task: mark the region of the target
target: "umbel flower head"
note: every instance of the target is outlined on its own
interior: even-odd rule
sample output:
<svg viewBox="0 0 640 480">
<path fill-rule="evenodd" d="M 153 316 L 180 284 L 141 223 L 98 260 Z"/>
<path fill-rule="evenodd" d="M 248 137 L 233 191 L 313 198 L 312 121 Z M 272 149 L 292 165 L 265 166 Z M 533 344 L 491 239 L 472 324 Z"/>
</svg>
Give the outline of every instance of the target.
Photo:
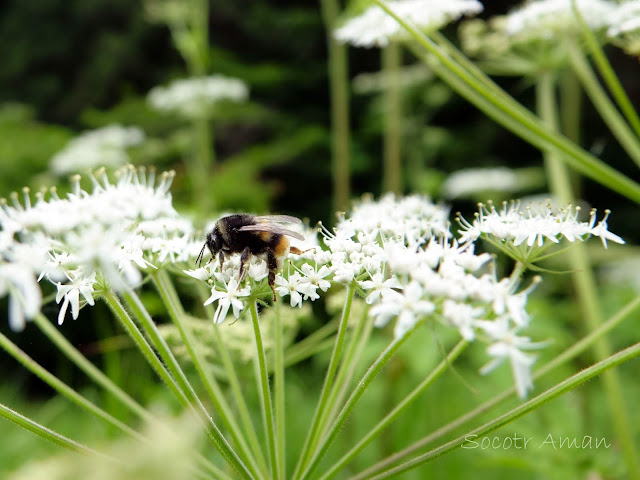
<svg viewBox="0 0 640 480">
<path fill-rule="evenodd" d="M 493 359 L 484 371 L 488 371 L 504 360 L 510 361 L 519 395 L 524 396 L 531 386 L 530 367 L 536 358 L 525 351 L 540 347 L 519 334 L 528 327 L 530 318 L 526 310 L 527 299 L 537 280 L 527 288 L 519 289 L 519 279 L 497 278 L 491 255 L 485 254 L 475 255 L 472 241 L 462 244 L 451 237 L 448 227 L 448 209 L 431 203 L 426 197 L 414 196 L 396 199 L 393 195 L 387 195 L 378 201 L 367 199 L 354 207 L 353 212 L 341 220 L 332 232 L 324 230 L 325 242 L 330 250 L 316 255 L 316 261 L 324 263 L 333 274 L 333 282 L 354 283 L 371 307 L 369 313 L 378 328 L 394 322 L 394 335 L 399 339 L 426 320 L 436 320 L 456 330 L 468 341 L 488 341 L 487 353 Z M 507 352 L 500 345 L 509 345 Z"/>
<path fill-rule="evenodd" d="M 117 172 L 117 181 L 112 183 L 103 169 L 89 175 L 92 185 L 90 192 L 80 187 L 80 176 L 73 177 L 71 193 L 61 198 L 55 189 L 37 193 L 33 204 L 28 190 L 24 191 L 24 201 L 19 203 L 17 193 L 11 197 L 11 204 L 2 201 L 0 212 L 0 295 L 10 294 L 10 324 L 15 330 L 24 327 L 25 318 L 31 318 L 39 311 L 41 295 L 37 281 L 48 280 L 57 287 L 56 303 L 61 304 L 59 319 L 61 324 L 69 307 L 73 317 L 77 318 L 82 301 L 92 305 L 94 293 L 98 285 L 107 283 L 110 288 L 118 289 L 136 285 L 142 280 L 140 270 L 159 267 L 167 262 L 182 261 L 196 256 L 199 246 L 193 240 L 193 229 L 189 221 L 180 217 L 173 207 L 169 190 L 174 174 L 170 172 L 162 174 L 156 183 L 155 172 L 125 167 Z"/>
<path fill-rule="evenodd" d="M 141 144 L 145 139 L 145 133 L 138 127 L 125 127 L 116 124 L 85 132 L 71 140 L 64 149 L 56 154 L 50 161 L 50 168 L 57 176 L 100 167 L 120 167 L 128 163 L 130 159 L 126 149 Z"/>
<path fill-rule="evenodd" d="M 481 12 L 483 7 L 479 1 L 473 0 L 397 0 L 386 2 L 388 6 L 402 18 L 422 30 L 427 31 L 435 31 L 465 15 L 475 14 Z M 380 7 L 375 5 L 370 7 L 361 14 L 348 20 L 339 28 L 335 30 L 334 35 L 337 40 L 356 46 L 365 47 L 384 47 L 394 40 L 401 40 L 407 37 L 405 29 L 390 15 Z"/>
<path fill-rule="evenodd" d="M 541 70 L 563 68 L 569 61 L 567 42 L 580 44 L 581 28 L 572 5 L 572 0 L 533 0 L 522 4 L 505 15 L 497 16 L 486 21 L 475 19 L 464 23 L 461 27 L 460 33 L 463 49 L 470 55 L 482 60 L 483 67 L 492 73 L 506 75 L 538 75 Z M 616 6 L 614 2 L 603 0 L 576 0 L 576 7 L 587 27 L 592 30 L 601 41 L 606 40 L 604 33 L 608 25 L 608 20 Z"/>
<path fill-rule="evenodd" d="M 608 26 L 607 35 L 612 42 L 625 50 L 629 55 L 640 55 L 640 0 L 631 0 L 620 4 L 612 13 L 608 20 Z"/>
<path fill-rule="evenodd" d="M 606 249 L 608 241 L 624 244 L 624 240 L 617 235 L 609 231 L 607 221 L 610 211 L 605 211 L 605 215 L 598 223 L 596 209 L 591 210 L 589 222 L 579 221 L 580 208 L 569 205 L 559 210 L 553 209 L 549 204 L 535 203 L 522 207 L 518 201 L 503 202 L 501 209 L 497 209 L 492 203 L 479 204 L 479 209 L 473 221 L 469 222 L 458 214 L 458 220 L 461 226 L 461 242 L 473 242 L 481 237 L 489 241 L 513 258 L 527 264 L 531 264 L 548 251 L 550 246 L 562 243 L 571 243 L 585 240 L 591 236 L 599 237 Z"/>
<path fill-rule="evenodd" d="M 208 118 L 214 111 L 216 104 L 224 100 L 239 102 L 247 100 L 248 94 L 248 87 L 242 80 L 221 75 L 212 75 L 207 77 L 197 77 L 175 80 L 168 85 L 154 87 L 148 94 L 147 100 L 152 107 L 159 111 L 177 113 L 187 118 Z"/>
</svg>

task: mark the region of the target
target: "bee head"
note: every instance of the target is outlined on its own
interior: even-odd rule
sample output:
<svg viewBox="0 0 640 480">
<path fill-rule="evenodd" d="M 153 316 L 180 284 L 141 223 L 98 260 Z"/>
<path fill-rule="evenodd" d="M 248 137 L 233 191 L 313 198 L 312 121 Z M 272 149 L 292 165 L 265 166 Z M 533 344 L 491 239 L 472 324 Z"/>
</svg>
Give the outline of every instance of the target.
<svg viewBox="0 0 640 480">
<path fill-rule="evenodd" d="M 212 256 L 214 256 L 222 249 L 223 243 L 223 239 L 221 233 L 216 226 L 211 232 L 207 234 L 206 241 L 206 245 L 210 251 Z"/>
</svg>

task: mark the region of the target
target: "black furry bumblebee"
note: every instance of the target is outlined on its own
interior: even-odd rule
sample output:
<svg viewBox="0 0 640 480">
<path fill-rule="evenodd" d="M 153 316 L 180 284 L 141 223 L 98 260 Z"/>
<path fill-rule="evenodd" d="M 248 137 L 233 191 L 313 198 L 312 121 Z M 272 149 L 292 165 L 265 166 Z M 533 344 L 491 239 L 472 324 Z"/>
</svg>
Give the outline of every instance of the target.
<svg viewBox="0 0 640 480">
<path fill-rule="evenodd" d="M 239 281 L 242 281 L 246 273 L 245 264 L 251 255 L 264 256 L 269 270 L 268 281 L 276 301 L 274 285 L 276 271 L 282 267 L 283 260 L 289 252 L 296 254 L 304 253 L 299 249 L 290 245 L 286 235 L 304 241 L 304 237 L 300 234 L 282 227 L 277 224 L 301 224 L 301 220 L 295 217 L 283 215 L 256 216 L 249 214 L 237 214 L 223 217 L 218 220 L 214 228 L 207 234 L 205 243 L 196 261 L 200 266 L 207 247 L 211 254 L 210 263 L 217 254 L 221 268 L 225 258 L 235 253 L 241 253 L 240 262 Z"/>
</svg>

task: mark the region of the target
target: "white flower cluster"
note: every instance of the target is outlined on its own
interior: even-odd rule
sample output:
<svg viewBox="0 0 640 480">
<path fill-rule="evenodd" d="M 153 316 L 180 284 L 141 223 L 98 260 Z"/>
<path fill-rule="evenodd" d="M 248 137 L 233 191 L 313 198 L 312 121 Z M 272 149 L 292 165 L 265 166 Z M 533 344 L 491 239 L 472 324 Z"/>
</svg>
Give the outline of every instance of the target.
<svg viewBox="0 0 640 480">
<path fill-rule="evenodd" d="M 217 302 L 217 306 L 213 319 L 216 324 L 222 323 L 226 318 L 230 310 L 237 319 L 244 310 L 252 292 L 259 292 L 257 296 L 271 296 L 271 291 L 268 286 L 267 278 L 269 273 L 265 259 L 261 256 L 251 256 L 245 265 L 246 277 L 242 283 L 239 278 L 240 255 L 232 255 L 225 260 L 221 269 L 217 257 L 203 267 L 193 270 L 185 270 L 185 273 L 199 280 L 208 281 L 211 285 L 211 295 L 204 305 Z M 303 300 L 315 300 L 319 298 L 318 290 L 326 291 L 331 283 L 324 278 L 331 273 L 326 267 L 304 263 L 316 255 L 313 250 L 318 247 L 317 230 L 310 230 L 298 225 L 293 225 L 288 228 L 305 235 L 305 241 L 295 243 L 302 250 L 311 250 L 301 255 L 290 255 L 290 260 L 287 266 L 275 276 L 275 292 L 281 297 L 289 296 L 291 307 L 302 307 Z"/>
<path fill-rule="evenodd" d="M 509 13 L 506 17 L 505 27 L 507 34 L 525 40 L 536 38 L 543 39 L 553 39 L 560 35 L 571 35 L 579 32 L 579 26 L 572 7 L 572 0 L 534 0 Z M 593 30 L 597 30 L 606 28 L 608 20 L 616 7 L 615 3 L 604 0 L 576 0 L 577 7 L 587 26 Z"/>
<path fill-rule="evenodd" d="M 94 174 L 88 174 L 93 186 L 90 193 L 80 188 L 80 176 L 74 177 L 72 192 L 62 199 L 53 188 L 47 200 L 44 192 L 37 192 L 35 204 L 31 203 L 29 192 L 25 190 L 23 203 L 19 203 L 17 194 L 12 197 L 11 205 L 3 200 L 0 211 L 0 295 L 10 294 L 10 325 L 16 330 L 24 327 L 26 317 L 31 319 L 40 309 L 42 295 L 37 281 L 48 280 L 57 286 L 56 303 L 62 302 L 58 319 L 59 323 L 63 322 L 67 309 L 71 305 L 73 319 L 78 317 L 81 295 L 88 304 L 93 304 L 93 293 L 97 282 L 104 278 L 115 290 L 127 285 L 136 285 L 141 279 L 140 269 L 155 268 L 165 261 L 185 261 L 196 256 L 201 242 L 193 242 L 193 228 L 187 220 L 180 218 L 172 206 L 171 196 L 168 192 L 174 173 L 163 173 L 156 185 L 155 172 L 134 169 L 130 166 L 117 171 L 118 181 L 112 184 L 103 169 Z"/>
<path fill-rule="evenodd" d="M 487 352 L 494 359 L 481 371 L 488 372 L 507 358 L 511 363 L 518 393 L 523 397 L 532 385 L 529 370 L 535 358 L 523 350 L 540 347 L 518 333 L 529 325 L 529 317 L 525 308 L 528 295 L 534 286 L 518 291 L 518 280 L 496 278 L 491 256 L 487 254 L 475 255 L 472 242 L 461 245 L 455 240 L 450 240 L 447 221 L 448 211 L 423 197 L 415 196 L 399 199 L 387 194 L 379 202 L 367 201 L 357 206 L 349 217 L 339 222 L 333 233 L 325 232 L 325 242 L 330 250 L 316 255 L 317 262 L 324 258 L 335 282 L 356 282 L 371 307 L 370 312 L 376 326 L 381 327 L 395 319 L 394 333 L 397 338 L 404 335 L 426 317 L 441 319 L 445 324 L 457 329 L 462 337 L 470 341 L 478 339 L 488 340 L 489 346 Z"/>
<path fill-rule="evenodd" d="M 442 193 L 445 198 L 453 198 L 466 197 L 475 193 L 493 191 L 513 192 L 519 190 L 519 176 L 515 170 L 504 167 L 498 168 L 473 168 L 460 170 L 450 175 L 442 186 Z"/>
<path fill-rule="evenodd" d="M 501 209 L 497 210 L 493 204 L 481 205 L 472 224 L 459 216 L 458 219 L 462 228 L 461 242 L 474 241 L 481 236 L 489 237 L 501 243 L 507 243 L 516 247 L 523 245 L 530 247 L 543 247 L 548 243 L 557 244 L 562 240 L 570 242 L 581 241 L 591 236 L 600 237 L 605 248 L 607 248 L 607 240 L 624 245 L 624 240 L 618 236 L 608 231 L 607 219 L 610 212 L 607 210 L 603 219 L 596 224 L 597 217 L 595 209 L 591 210 L 589 222 L 583 222 L 579 220 L 580 207 L 574 207 L 570 205 L 560 210 L 554 210 L 549 204 L 530 204 L 522 209 L 519 202 L 503 202 Z"/>
<path fill-rule="evenodd" d="M 607 34 L 614 43 L 618 44 L 623 47 L 628 54 L 637 55 L 640 53 L 640 0 L 630 0 L 619 5 L 609 18 Z"/>
<path fill-rule="evenodd" d="M 386 2 L 389 7 L 403 19 L 422 30 L 433 31 L 437 30 L 465 15 L 477 14 L 483 10 L 482 4 L 476 0 L 397 0 Z M 380 7 L 376 5 L 369 8 L 359 15 L 348 20 L 339 28 L 335 30 L 334 35 L 337 40 L 356 46 L 367 47 L 383 47 L 393 40 L 406 38 L 406 31 L 392 16 L 388 14 Z"/>
<path fill-rule="evenodd" d="M 138 127 L 125 127 L 115 124 L 85 132 L 70 141 L 64 149 L 56 154 L 50 161 L 50 168 L 56 175 L 63 175 L 75 172 L 84 171 L 102 166 L 109 167 L 121 167 L 130 161 L 126 149 L 141 144 L 145 139 L 145 133 Z"/>
<path fill-rule="evenodd" d="M 197 77 L 175 80 L 167 86 L 156 86 L 148 94 L 147 100 L 154 109 L 165 112 L 176 112 L 187 118 L 197 118 L 210 116 L 217 102 L 224 100 L 229 100 L 238 102 L 247 100 L 248 94 L 248 87 L 242 80 L 221 75 L 214 75 L 206 77 Z"/>
</svg>

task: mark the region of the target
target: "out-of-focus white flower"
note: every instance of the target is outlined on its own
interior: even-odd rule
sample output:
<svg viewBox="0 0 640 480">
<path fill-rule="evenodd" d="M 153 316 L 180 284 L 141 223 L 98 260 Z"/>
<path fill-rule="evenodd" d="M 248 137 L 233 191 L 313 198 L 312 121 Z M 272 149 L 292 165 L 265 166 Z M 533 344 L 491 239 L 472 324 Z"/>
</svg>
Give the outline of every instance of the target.
<svg viewBox="0 0 640 480">
<path fill-rule="evenodd" d="M 64 149 L 56 154 L 50 161 L 50 168 L 55 174 L 60 175 L 85 171 L 89 169 L 101 167 L 119 167 L 131 161 L 126 149 L 141 144 L 145 139 L 145 133 L 138 127 L 125 127 L 115 124 L 109 126 L 85 132 L 71 140 Z"/>
<path fill-rule="evenodd" d="M 621 3 L 609 17 L 607 34 L 613 43 L 624 49 L 628 54 L 637 56 L 640 52 L 640 0 L 632 0 Z"/>
<path fill-rule="evenodd" d="M 241 311 L 245 308 L 245 303 L 239 298 L 248 296 L 250 293 L 249 288 L 246 287 L 239 290 L 239 284 L 235 278 L 231 278 L 226 286 L 226 291 L 217 290 L 214 286 L 211 296 L 204 302 L 204 305 L 208 305 L 217 300 L 218 304 L 212 321 L 216 324 L 222 323 L 225 319 L 230 308 L 232 308 L 234 317 L 238 318 Z"/>
<path fill-rule="evenodd" d="M 502 192 L 508 194 L 539 186 L 543 183 L 544 177 L 539 169 L 511 169 L 504 167 L 494 168 L 472 168 L 460 170 L 451 174 L 443 184 L 441 191 L 444 198 L 467 198 L 490 192 Z"/>
<path fill-rule="evenodd" d="M 208 117 L 212 112 L 216 104 L 223 100 L 227 100 L 239 102 L 247 100 L 248 94 L 248 87 L 242 80 L 221 75 L 214 75 L 206 77 L 197 77 L 175 80 L 167 86 L 157 86 L 150 91 L 147 98 L 151 106 L 159 111 L 179 113 L 188 118 Z"/>
<path fill-rule="evenodd" d="M 535 0 L 526 3 L 521 7 L 510 12 L 506 17 L 506 32 L 510 35 L 524 40 L 533 38 L 552 39 L 560 35 L 572 35 L 578 33 L 580 28 L 572 7 L 572 0 Z M 587 26 L 594 30 L 603 29 L 607 26 L 607 22 L 616 6 L 613 2 L 602 0 L 576 0 L 577 7 Z"/>
<path fill-rule="evenodd" d="M 435 31 L 456 20 L 462 16 L 476 14 L 482 11 L 482 4 L 475 0 L 397 0 L 386 2 L 388 6 L 404 20 L 425 31 Z M 334 35 L 337 40 L 357 46 L 366 47 L 376 46 L 381 47 L 388 45 L 390 41 L 407 37 L 405 29 L 390 15 L 376 5 L 369 8 L 359 15 L 348 20 L 339 28 L 334 31 Z"/>
<path fill-rule="evenodd" d="M 10 327 L 14 330 L 23 330 L 27 318 L 33 318 L 40 310 L 42 302 L 42 294 L 31 269 L 27 266 L 14 263 L 0 263 L 0 297 L 9 294 L 9 313 L 8 317 Z"/>
</svg>

